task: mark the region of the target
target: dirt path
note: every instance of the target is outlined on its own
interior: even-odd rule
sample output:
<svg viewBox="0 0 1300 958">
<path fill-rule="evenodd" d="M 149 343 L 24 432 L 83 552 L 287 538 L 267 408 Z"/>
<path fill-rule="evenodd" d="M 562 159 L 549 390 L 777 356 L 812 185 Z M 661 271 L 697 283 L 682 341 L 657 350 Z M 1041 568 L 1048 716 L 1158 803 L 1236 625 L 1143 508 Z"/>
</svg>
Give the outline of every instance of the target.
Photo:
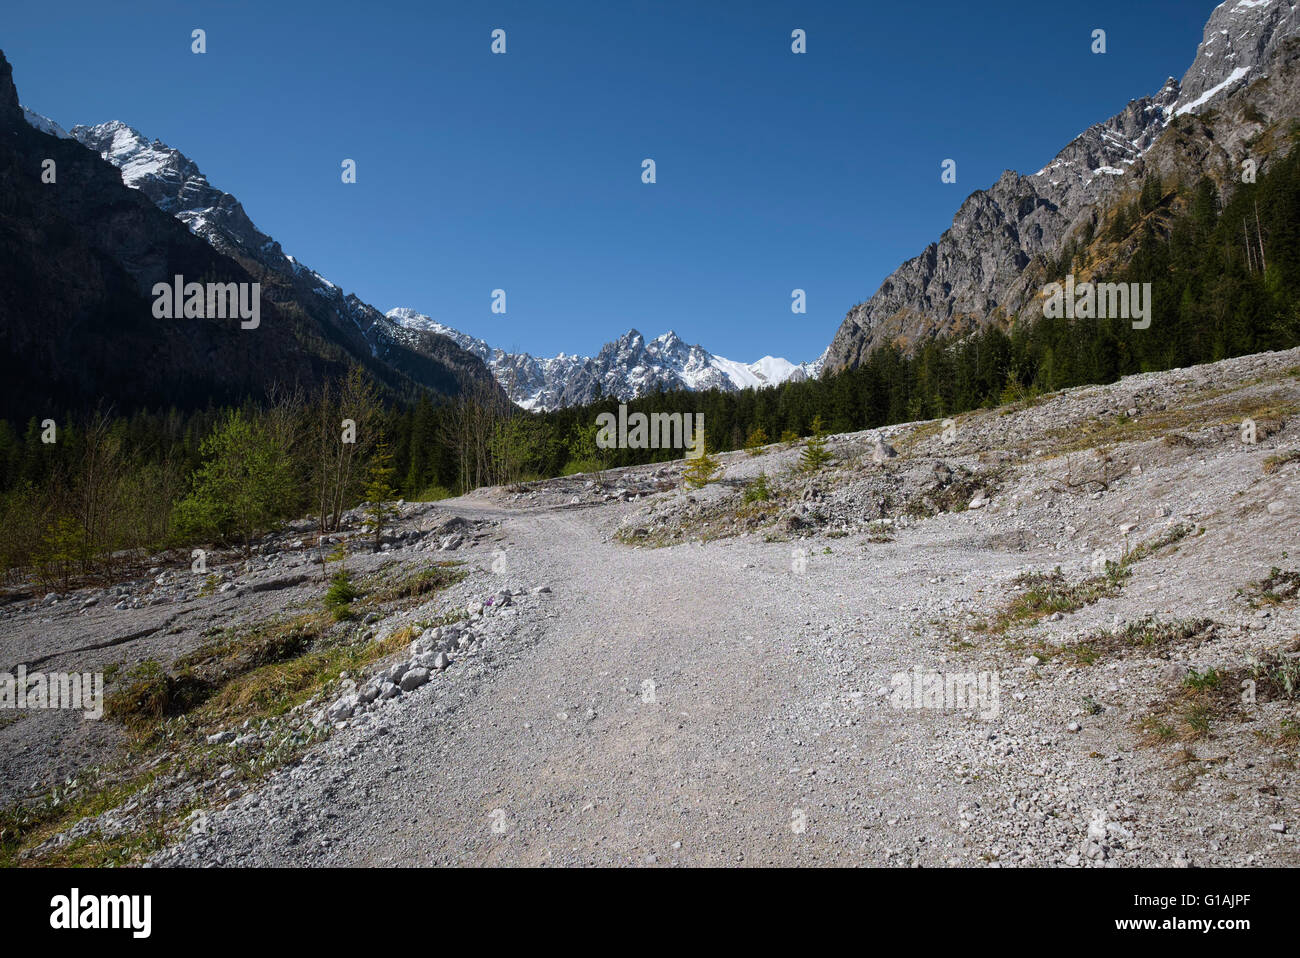
<svg viewBox="0 0 1300 958">
<path fill-rule="evenodd" d="M 872 862 L 903 854 L 936 865 L 959 856 L 958 805 L 974 796 L 950 769 L 923 765 L 935 722 L 970 724 L 970 716 L 936 714 L 901 723 L 894 712 L 864 706 L 893 673 L 935 665 L 933 655 L 906 640 L 912 609 L 899 612 L 890 580 L 927 575 L 942 562 L 948 582 L 986 574 L 991 556 L 939 550 L 929 556 L 886 545 L 873 556 L 818 557 L 796 575 L 789 544 L 719 543 L 639 550 L 604 540 L 610 510 L 597 508 L 514 515 L 504 523 L 509 578 L 549 585 L 553 593 L 534 642 L 460 703 L 453 678 L 439 694 L 385 718 L 390 729 L 365 748 L 351 748 L 342 767 L 329 763 L 267 799 L 275 814 L 223 821 L 207 850 L 229 863 L 516 864 Z M 506 514 L 463 501 L 447 507 L 468 517 Z M 847 569 L 860 587 L 849 593 L 834 591 Z M 946 601 L 938 588 L 926 600 L 935 609 Z"/>
<path fill-rule="evenodd" d="M 1293 399 L 1294 384 L 1255 377 L 1296 357 L 1282 354 L 1078 391 L 1010 415 L 994 411 L 961 424 L 964 447 L 905 452 L 895 475 L 949 473 L 939 459 L 977 469 L 986 450 L 1052 441 L 1072 414 L 1087 429 L 1135 406 L 1192 417 L 1188 425 L 1154 423 L 1094 461 L 1109 466 L 1108 480 L 1083 494 L 1063 488 L 1058 473 L 1069 464 L 1015 452 L 1026 464 L 979 507 L 953 508 L 872 536 L 854 516 L 898 491 L 871 458 L 874 436 L 840 437 L 835 452 L 847 462 L 839 485 L 813 502 L 834 518 L 785 542 L 742 533 L 658 549 L 613 540 L 621 519 L 666 529 L 696 506 L 686 492 L 646 493 L 663 470 L 607 477 L 604 485 L 579 477 L 439 502 L 438 510 L 497 521 L 492 540 L 454 552 L 474 569 L 455 602 L 513 589 L 515 602 L 478 622 L 486 644 L 414 692 L 354 718 L 294 767 L 208 818 L 206 830 L 160 856 L 160 864 L 540 864 L 1238 865 L 1300 865 L 1300 782 L 1287 729 L 1294 702 L 1232 703 L 1238 675 L 1256 652 L 1288 649 L 1300 629 L 1294 601 L 1258 608 L 1241 589 L 1293 557 L 1296 465 L 1261 469 L 1263 458 L 1294 447 L 1293 425 L 1272 436 L 1268 447 L 1243 446 L 1217 410 L 1187 414 L 1188 394 L 1202 388 L 1217 403 L 1226 371 L 1241 380 L 1238 405 L 1254 390 Z M 1002 633 L 977 627 L 1018 591 L 1017 575 L 1063 567 L 1064 581 L 1083 581 L 1097 555 L 1156 541 L 1174 529 L 1190 530 L 1136 559 L 1117 590 Z M 894 677 L 917 670 L 995 678 L 995 706 L 898 707 L 889 693 Z M 1186 693 L 1185 679 L 1217 670 L 1234 678 L 1208 731 L 1151 740 L 1142 722 Z M 1205 621 L 1216 625 L 1165 646 L 1136 644 L 1092 656 L 1063 654 L 1131 624 Z M 782 468 L 786 451 L 728 458 L 729 481 Z M 734 487 L 709 487 L 700 508 L 734 495 Z M 1175 427 L 1193 434 L 1183 443 L 1160 440 Z"/>
</svg>

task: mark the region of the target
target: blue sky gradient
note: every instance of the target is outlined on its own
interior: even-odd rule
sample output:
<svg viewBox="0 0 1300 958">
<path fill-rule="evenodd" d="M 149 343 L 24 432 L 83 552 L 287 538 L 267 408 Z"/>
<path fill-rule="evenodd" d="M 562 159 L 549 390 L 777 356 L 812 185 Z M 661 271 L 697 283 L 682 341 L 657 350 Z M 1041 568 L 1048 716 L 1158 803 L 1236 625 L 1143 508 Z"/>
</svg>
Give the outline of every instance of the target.
<svg viewBox="0 0 1300 958">
<path fill-rule="evenodd" d="M 750 362 L 765 354 L 810 361 L 826 347 L 848 309 L 871 295 L 891 270 L 939 237 L 968 193 L 991 184 L 1005 168 L 1034 173 L 1080 131 L 1185 72 L 1194 57 L 1213 0 L 1098 0 L 1067 4 L 1041 0 L 819 3 L 729 2 L 273 3 L 72 3 L 7 9 L 0 38 L 24 104 L 66 126 L 118 119 L 187 153 L 215 185 L 237 196 L 255 223 L 301 261 L 382 310 L 403 304 L 509 350 L 590 353 L 632 326 L 651 337 L 670 328 L 724 357 Z M 491 289 L 507 290 L 507 315 L 491 314 Z M 790 291 L 807 290 L 808 314 L 791 314 Z M 190 53 L 191 29 L 207 30 L 207 54 Z M 958 160 L 958 184 L 940 183 L 940 163 Z M 490 32 L 507 30 L 507 54 L 490 54 Z M 1092 29 L 1107 30 L 1108 53 L 1090 53 Z M 340 182 L 342 159 L 357 160 L 358 183 Z M 792 54 L 790 32 L 807 30 L 808 53 Z M 656 159 L 658 183 L 641 183 L 641 161 Z"/>
</svg>

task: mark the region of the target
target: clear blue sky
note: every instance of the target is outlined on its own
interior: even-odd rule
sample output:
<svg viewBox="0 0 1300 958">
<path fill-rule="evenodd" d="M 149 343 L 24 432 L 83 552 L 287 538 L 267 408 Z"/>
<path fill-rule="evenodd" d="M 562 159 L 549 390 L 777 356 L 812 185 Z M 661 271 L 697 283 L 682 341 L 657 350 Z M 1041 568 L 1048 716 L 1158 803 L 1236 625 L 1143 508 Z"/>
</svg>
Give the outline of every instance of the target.
<svg viewBox="0 0 1300 958">
<path fill-rule="evenodd" d="M 193 157 L 213 184 L 238 196 L 255 223 L 304 263 L 383 310 L 404 304 L 505 348 L 590 353 L 631 326 L 651 337 L 669 328 L 723 356 L 748 362 L 768 353 L 802 361 L 822 352 L 849 308 L 870 296 L 889 272 L 937 238 L 965 197 L 1009 168 L 1034 173 L 1079 132 L 1187 70 L 1214 0 L 949 0 L 821 3 L 748 0 L 448 3 L 236 2 L 180 4 L 73 0 L 59 4 L 14 4 L 5 11 L 0 45 L 13 64 L 21 102 L 65 126 L 119 119 Z M 808 314 L 791 315 L 790 290 L 807 290 Z M 490 291 L 507 290 L 508 314 L 490 313 Z M 958 184 L 940 183 L 940 163 L 958 160 Z M 342 159 L 358 161 L 358 183 L 340 183 Z M 490 54 L 490 32 L 507 30 L 507 54 Z M 1107 30 L 1108 53 L 1090 53 L 1092 29 Z M 191 29 L 207 31 L 207 54 L 191 54 Z M 791 53 L 792 29 L 807 30 L 808 53 Z M 641 183 L 641 160 L 657 161 L 657 184 Z"/>
</svg>

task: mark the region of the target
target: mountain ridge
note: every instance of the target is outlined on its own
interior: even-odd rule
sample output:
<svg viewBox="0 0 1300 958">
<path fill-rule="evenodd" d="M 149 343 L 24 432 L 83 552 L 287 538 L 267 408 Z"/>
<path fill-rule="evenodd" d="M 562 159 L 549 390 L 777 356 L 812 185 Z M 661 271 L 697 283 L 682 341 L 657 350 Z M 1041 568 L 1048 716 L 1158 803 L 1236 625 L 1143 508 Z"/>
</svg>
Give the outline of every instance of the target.
<svg viewBox="0 0 1300 958">
<path fill-rule="evenodd" d="M 820 375 L 822 359 L 798 364 L 770 355 L 748 364 L 719 357 L 699 346 L 687 344 L 672 329 L 648 342 L 636 328 L 605 344 L 595 357 L 562 353 L 550 358 L 505 351 L 409 308 L 397 306 L 385 315 L 405 328 L 430 330 L 453 339 L 463 348 L 479 357 L 490 368 L 509 397 L 524 409 L 544 411 L 585 404 L 609 395 L 626 401 L 655 391 L 676 389 L 736 391 L 747 388 L 761 388 Z"/>
<path fill-rule="evenodd" d="M 1288 0 L 1227 0 L 1212 11 L 1196 56 L 1181 82 L 1170 77 L 1155 94 L 1132 100 L 1121 112 L 1081 132 L 1038 172 L 1027 176 L 1007 169 L 991 187 L 969 194 L 940 238 L 891 273 L 871 297 L 849 310 L 830 344 L 825 367 L 832 372 L 858 365 L 877 348 L 892 343 L 909 352 L 926 340 L 945 335 L 962 335 L 995 322 L 1007 322 L 1034 309 L 1042 284 L 1052 278 L 1048 266 L 1071 240 L 1100 225 L 1104 214 L 1121 198 L 1137 189 L 1145 173 L 1179 174 L 1194 168 L 1174 150 L 1158 147 L 1175 122 L 1209 114 L 1234 98 L 1254 90 L 1279 62 L 1290 62 L 1292 41 L 1300 30 L 1300 8 Z M 1226 160 L 1241 159 L 1222 145 L 1240 146 L 1246 138 L 1238 135 L 1246 121 L 1225 121 L 1220 115 L 1201 152 L 1214 171 Z M 1295 115 L 1295 83 L 1288 69 L 1282 92 L 1268 90 L 1250 98 L 1278 100 L 1262 115 L 1273 124 Z"/>
<path fill-rule="evenodd" d="M 443 337 L 399 330 L 373 307 L 285 253 L 278 241 L 258 229 L 236 197 L 212 185 L 192 158 L 157 139 L 150 140 L 125 122 L 115 120 L 91 126 L 75 125 L 67 135 L 119 170 L 124 185 L 143 194 L 160 209 L 184 224 L 191 233 L 265 279 L 272 274 L 291 287 L 293 296 L 316 322 L 351 353 L 392 370 L 398 377 L 447 396 L 469 389 L 495 389 L 494 382 L 477 359 Z M 53 122 L 34 113 L 36 118 L 57 127 Z"/>
</svg>

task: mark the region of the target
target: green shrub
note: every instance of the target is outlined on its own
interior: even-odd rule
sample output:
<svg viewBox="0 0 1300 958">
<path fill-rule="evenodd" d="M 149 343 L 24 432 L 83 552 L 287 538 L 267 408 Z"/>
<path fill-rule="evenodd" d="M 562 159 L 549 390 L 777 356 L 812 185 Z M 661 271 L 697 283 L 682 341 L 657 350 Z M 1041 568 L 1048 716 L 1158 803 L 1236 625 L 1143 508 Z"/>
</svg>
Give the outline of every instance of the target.
<svg viewBox="0 0 1300 958">
<path fill-rule="evenodd" d="M 763 501 L 769 501 L 774 495 L 768 478 L 765 472 L 761 472 L 744 490 L 744 501 L 748 503 Z"/>
<path fill-rule="evenodd" d="M 360 594 L 353 583 L 349 574 L 345 571 L 339 571 L 331 579 L 331 584 L 324 597 L 324 605 L 336 621 L 352 618 L 351 604 Z"/>
</svg>

